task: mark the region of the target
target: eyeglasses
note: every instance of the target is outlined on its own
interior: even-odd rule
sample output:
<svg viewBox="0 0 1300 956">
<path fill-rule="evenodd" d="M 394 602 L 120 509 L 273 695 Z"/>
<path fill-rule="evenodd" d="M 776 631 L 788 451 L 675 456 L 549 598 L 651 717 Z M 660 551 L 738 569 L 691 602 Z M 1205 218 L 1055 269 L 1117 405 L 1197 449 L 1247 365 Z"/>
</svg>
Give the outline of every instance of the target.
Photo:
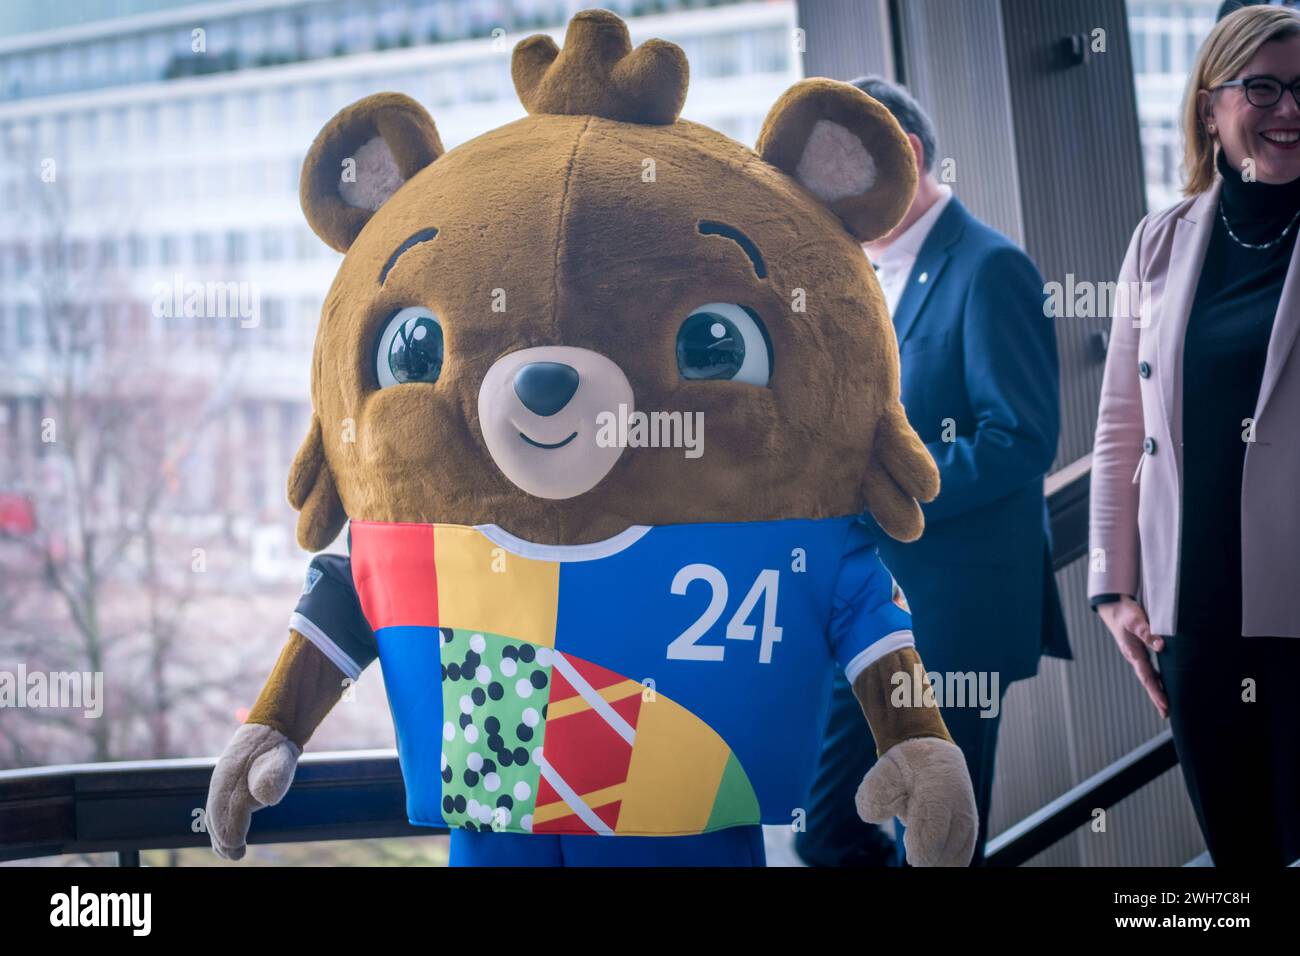
<svg viewBox="0 0 1300 956">
<path fill-rule="evenodd" d="M 1257 75 L 1223 83 L 1213 89 L 1215 90 L 1231 87 L 1242 87 L 1248 102 L 1258 108 L 1271 108 L 1279 102 L 1288 85 L 1278 78 L 1268 75 Z M 1300 78 L 1289 83 L 1289 89 L 1299 108 L 1300 106 Z"/>
</svg>

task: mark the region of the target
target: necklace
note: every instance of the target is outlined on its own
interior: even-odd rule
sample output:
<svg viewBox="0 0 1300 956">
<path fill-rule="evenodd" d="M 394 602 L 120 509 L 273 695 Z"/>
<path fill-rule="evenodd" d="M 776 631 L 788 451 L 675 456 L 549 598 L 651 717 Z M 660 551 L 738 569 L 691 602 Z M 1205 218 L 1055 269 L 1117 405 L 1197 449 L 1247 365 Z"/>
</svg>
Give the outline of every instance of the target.
<svg viewBox="0 0 1300 956">
<path fill-rule="evenodd" d="M 1284 239 L 1300 218 L 1300 211 L 1297 211 L 1280 235 L 1268 242 L 1260 244 L 1248 243 L 1239 238 L 1233 230 L 1226 216 L 1221 198 L 1219 205 L 1219 215 L 1231 239 L 1241 247 L 1254 250 L 1266 250 L 1276 245 Z"/>
</svg>

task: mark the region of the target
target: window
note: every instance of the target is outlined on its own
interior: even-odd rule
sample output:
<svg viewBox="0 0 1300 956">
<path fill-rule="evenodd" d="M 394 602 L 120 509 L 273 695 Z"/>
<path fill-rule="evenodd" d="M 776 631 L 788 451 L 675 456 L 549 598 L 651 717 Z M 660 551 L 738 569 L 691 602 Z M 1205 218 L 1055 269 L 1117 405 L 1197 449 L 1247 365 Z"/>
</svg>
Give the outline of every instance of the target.
<svg viewBox="0 0 1300 956">
<path fill-rule="evenodd" d="M 232 171 L 225 163 L 217 163 L 207 167 L 205 175 L 205 184 L 207 188 L 207 195 L 219 198 L 229 195 Z"/>
<path fill-rule="evenodd" d="M 274 94 L 275 104 L 275 119 L 282 124 L 289 124 L 297 120 L 295 105 L 295 88 L 291 86 L 286 86 L 278 89 Z"/>
<path fill-rule="evenodd" d="M 127 38 L 118 38 L 113 43 L 113 53 L 112 74 L 119 81 L 129 81 L 131 77 L 132 63 L 132 55 L 131 44 Z"/>
<path fill-rule="evenodd" d="M 320 250 L 321 242 L 318 238 L 309 228 L 304 225 L 296 231 L 297 243 L 297 256 L 301 259 L 315 258 Z"/>
<path fill-rule="evenodd" d="M 173 104 L 170 109 L 170 126 L 175 133 L 181 135 L 188 135 L 191 129 L 192 123 L 193 101 L 188 99 L 183 99 Z"/>
<path fill-rule="evenodd" d="M 341 8 L 344 12 L 341 34 L 341 48 L 349 53 L 367 52 L 375 48 L 375 22 L 370 10 L 362 8 L 353 2 Z"/>
<path fill-rule="evenodd" d="M 147 144 L 155 143 L 159 137 L 159 106 L 155 103 L 146 105 L 142 110 L 140 117 L 140 127 L 142 137 Z"/>
<path fill-rule="evenodd" d="M 110 49 L 107 41 L 96 41 L 88 44 L 86 51 L 86 70 L 88 86 L 100 86 L 106 84 L 110 79 Z"/>
<path fill-rule="evenodd" d="M 127 143 L 129 134 L 128 129 L 128 115 L 126 109 L 119 107 L 111 111 L 110 122 L 112 141 L 116 144 L 123 145 Z"/>
<path fill-rule="evenodd" d="M 145 60 L 150 78 L 159 78 L 163 76 L 169 60 L 169 36 L 164 32 L 155 32 L 148 35 L 145 40 Z"/>
<path fill-rule="evenodd" d="M 203 233 L 196 233 L 193 237 L 193 261 L 199 265 L 206 265 L 211 264 L 213 257 L 213 244 L 211 236 Z"/>
<path fill-rule="evenodd" d="M 314 7 L 307 13 L 306 42 L 308 56 L 312 58 L 320 58 L 332 55 L 336 29 L 334 20 L 335 11 L 328 8 Z"/>
<path fill-rule="evenodd" d="M 31 349 L 35 345 L 36 337 L 35 317 L 31 306 L 25 303 L 19 303 L 16 315 L 17 320 L 16 329 L 17 348 L 21 350 Z"/>
<path fill-rule="evenodd" d="M 81 68 L 80 51 L 75 47 L 70 45 L 64 47 L 60 52 L 58 67 L 59 74 L 57 88 L 63 91 L 75 90 L 81 87 Z"/>
<path fill-rule="evenodd" d="M 219 56 L 234 48 L 234 31 L 232 21 L 224 19 L 211 21 L 207 29 L 207 55 L 214 56 Z"/>
<path fill-rule="evenodd" d="M 784 73 L 789 67 L 789 58 L 792 47 L 793 40 L 783 29 L 773 29 L 756 34 L 753 39 L 754 69 L 758 72 Z"/>
<path fill-rule="evenodd" d="M 148 244 L 144 237 L 132 233 L 127 239 L 128 249 L 128 260 L 131 267 L 137 269 L 142 268 L 148 265 Z"/>
<path fill-rule="evenodd" d="M 225 124 L 225 102 L 223 97 L 219 95 L 208 98 L 206 106 L 206 115 L 205 119 L 208 129 L 213 131 L 223 129 Z"/>
<path fill-rule="evenodd" d="M 407 5 L 398 0 L 383 0 L 378 11 L 378 46 L 383 49 L 410 45 L 412 38 L 408 27 L 409 12 Z"/>
<path fill-rule="evenodd" d="M 266 17 L 248 16 L 239 20 L 237 24 L 237 45 L 247 62 L 256 63 L 260 62 L 267 49 L 268 34 Z"/>
<path fill-rule="evenodd" d="M 263 260 L 273 262 L 282 259 L 284 252 L 283 236 L 280 230 L 273 228 L 265 228 L 261 234 L 261 256 Z"/>
<path fill-rule="evenodd" d="M 180 255 L 180 242 L 178 237 L 174 235 L 163 235 L 160 241 L 160 264 L 166 266 L 172 266 L 178 263 Z"/>
<path fill-rule="evenodd" d="M 262 336 L 259 344 L 266 348 L 278 348 L 283 347 L 285 335 L 285 306 L 282 300 L 274 298 L 268 298 L 261 302 L 261 328 Z"/>
<path fill-rule="evenodd" d="M 228 263 L 243 263 L 248 261 L 246 236 L 241 232 L 233 231 L 227 233 L 225 239 L 225 258 Z"/>
<path fill-rule="evenodd" d="M 246 127 L 256 127 L 260 125 L 261 97 L 255 92 L 249 92 L 242 95 L 239 99 L 237 110 L 237 124 Z"/>
<path fill-rule="evenodd" d="M 271 54 L 280 60 L 290 60 L 295 58 L 297 43 L 297 35 L 292 18 L 287 14 L 282 12 L 273 14 L 267 23 L 268 37 L 268 47 Z"/>
<path fill-rule="evenodd" d="M 111 237 L 105 237 L 100 239 L 99 243 L 98 262 L 101 270 L 114 268 L 118 265 L 117 246 L 117 240 Z"/>
</svg>

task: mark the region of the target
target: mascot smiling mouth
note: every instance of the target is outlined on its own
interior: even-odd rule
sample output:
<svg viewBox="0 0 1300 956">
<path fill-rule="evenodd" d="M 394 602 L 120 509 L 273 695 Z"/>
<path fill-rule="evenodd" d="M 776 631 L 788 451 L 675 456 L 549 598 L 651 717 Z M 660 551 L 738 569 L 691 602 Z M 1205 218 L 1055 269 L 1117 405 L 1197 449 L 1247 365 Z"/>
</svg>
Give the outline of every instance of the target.
<svg viewBox="0 0 1300 956">
<path fill-rule="evenodd" d="M 547 450 L 552 450 L 561 448 L 577 437 L 577 431 L 573 432 L 569 437 L 557 443 L 549 444 L 537 442 L 521 431 L 520 436 L 524 441 L 536 448 Z"/>
</svg>

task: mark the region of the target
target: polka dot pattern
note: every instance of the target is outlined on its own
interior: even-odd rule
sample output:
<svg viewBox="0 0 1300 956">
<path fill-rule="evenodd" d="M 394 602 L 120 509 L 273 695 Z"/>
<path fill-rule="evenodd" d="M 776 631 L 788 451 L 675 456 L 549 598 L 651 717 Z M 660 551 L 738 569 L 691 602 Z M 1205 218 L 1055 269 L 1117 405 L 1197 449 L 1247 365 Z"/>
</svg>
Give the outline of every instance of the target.
<svg viewBox="0 0 1300 956">
<path fill-rule="evenodd" d="M 551 650 L 494 635 L 460 629 L 441 628 L 442 693 L 444 714 L 442 766 L 443 816 L 449 826 L 530 832 L 540 772 L 539 765 L 554 655 Z"/>
</svg>

